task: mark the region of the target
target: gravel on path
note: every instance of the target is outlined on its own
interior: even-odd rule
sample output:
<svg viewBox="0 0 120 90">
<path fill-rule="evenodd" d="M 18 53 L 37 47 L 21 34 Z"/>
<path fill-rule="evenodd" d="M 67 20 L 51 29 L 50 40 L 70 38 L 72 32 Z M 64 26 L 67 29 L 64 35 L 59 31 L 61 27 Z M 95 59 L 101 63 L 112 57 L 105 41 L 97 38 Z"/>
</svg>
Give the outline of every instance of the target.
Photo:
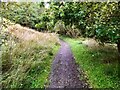
<svg viewBox="0 0 120 90">
<path fill-rule="evenodd" d="M 49 88 L 88 88 L 88 84 L 87 86 L 86 83 L 84 81 L 80 80 L 80 75 L 81 75 L 79 71 L 77 70 L 77 66 L 75 62 L 75 60 L 70 47 L 68 43 L 67 43 L 62 40 L 60 40 L 61 46 L 57 54 L 54 59 L 53 63 L 52 64 L 50 77 L 49 80 L 50 78 L 50 83 Z"/>
</svg>

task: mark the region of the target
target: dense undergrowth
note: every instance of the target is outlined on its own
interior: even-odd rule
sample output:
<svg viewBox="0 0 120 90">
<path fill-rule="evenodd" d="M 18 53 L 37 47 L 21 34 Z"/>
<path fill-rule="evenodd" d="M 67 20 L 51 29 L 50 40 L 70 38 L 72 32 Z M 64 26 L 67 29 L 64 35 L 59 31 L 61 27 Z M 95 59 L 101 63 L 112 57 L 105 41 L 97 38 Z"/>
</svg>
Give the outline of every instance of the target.
<svg viewBox="0 0 120 90">
<path fill-rule="evenodd" d="M 118 53 L 116 49 L 116 48 L 113 47 L 108 45 L 103 47 L 103 46 L 98 47 L 100 48 L 93 48 L 95 49 L 91 48 L 91 49 L 87 47 L 81 43 L 82 41 L 81 37 L 80 39 L 62 38 L 66 41 L 69 42 L 69 43 L 71 47 L 77 63 L 83 70 L 88 80 L 87 80 L 91 87 L 94 88 L 118 88 L 116 89 L 120 88 L 119 84 L 120 78 L 118 76 L 118 71 L 119 73 L 118 66 L 119 68 L 118 63 Z"/>
<path fill-rule="evenodd" d="M 52 40 L 43 39 L 43 37 L 41 40 L 42 35 L 44 35 L 44 32 L 39 38 L 40 42 L 38 44 L 38 41 L 29 38 L 29 40 L 24 40 L 24 37 L 16 37 L 14 32 L 11 33 L 9 29 L 8 28 L 9 25 L 5 22 L 8 20 L 3 19 L 4 22 L 2 26 L 2 31 L 0 35 L 1 41 L 2 39 L 1 45 L 1 49 L 2 51 L 0 52 L 1 56 L 0 58 L 2 62 L 2 66 L 1 64 L 2 70 L 2 87 L 5 88 L 42 88 L 47 87 L 48 83 L 48 79 L 50 71 L 51 63 L 51 62 L 53 59 L 54 55 L 58 49 L 59 45 L 57 44 L 56 46 L 57 41 L 56 43 L 55 38 L 57 39 L 57 37 L 52 37 L 51 34 L 47 34 Z M 22 28 L 17 28 L 17 34 L 20 34 L 19 36 L 22 36 L 22 34 L 20 33 L 21 29 Z M 31 32 L 28 29 L 27 33 Z M 33 32 L 31 33 L 36 34 L 37 33 Z M 52 41 L 53 39 L 53 43 L 48 41 Z M 46 44 L 46 42 L 49 42 L 49 44 Z M 15 25 L 14 28 L 15 30 Z M 6 28 L 5 26 L 6 24 Z M 33 34 L 29 34 L 31 35 Z"/>
<path fill-rule="evenodd" d="M 45 83 L 49 82 L 48 81 L 48 76 L 50 71 L 51 63 L 51 62 L 53 58 L 53 54 L 56 52 L 53 52 L 52 48 L 48 48 L 40 46 L 41 45 L 36 44 L 33 42 L 26 43 L 22 42 L 23 43 L 17 43 L 11 50 L 9 47 L 5 47 L 5 48 L 2 53 L 2 76 L 3 74 L 2 81 L 2 85 L 3 87 L 12 88 L 23 88 L 21 87 L 28 88 L 33 88 L 44 87 Z"/>
</svg>

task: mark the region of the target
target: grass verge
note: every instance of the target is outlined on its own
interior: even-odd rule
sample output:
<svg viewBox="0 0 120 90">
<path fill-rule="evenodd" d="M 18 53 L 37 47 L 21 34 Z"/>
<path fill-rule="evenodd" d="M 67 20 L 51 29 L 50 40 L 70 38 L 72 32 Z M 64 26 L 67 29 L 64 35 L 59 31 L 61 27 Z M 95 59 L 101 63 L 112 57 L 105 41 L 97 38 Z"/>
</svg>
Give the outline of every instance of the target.
<svg viewBox="0 0 120 90">
<path fill-rule="evenodd" d="M 26 42 L 23 41 L 23 42 L 14 43 L 15 45 L 12 44 L 12 48 L 9 43 L 7 46 L 2 46 L 2 54 L 1 58 L 2 62 L 2 77 L 3 75 L 2 82 L 2 86 L 6 88 L 41 88 L 45 87 L 45 86 L 48 82 L 48 78 L 50 71 L 52 61 L 54 56 L 57 51 L 59 46 L 53 44 L 53 46 L 51 47 L 45 47 L 41 46 L 35 42 L 32 41 Z"/>
<path fill-rule="evenodd" d="M 9 28 L 7 27 L 10 26 L 7 22 L 9 22 L 6 20 L 5 22 L 2 26 L 2 30 L 0 33 L 0 59 L 2 63 L 2 65 L 0 65 L 0 70 L 2 67 L 2 81 L 1 79 L 2 87 L 5 88 L 42 88 L 47 87 L 48 83 L 48 79 L 50 71 L 51 65 L 53 58 L 59 47 L 59 44 L 57 35 L 49 33 L 40 33 L 25 27 L 20 26 L 20 25 L 14 25 Z M 18 28 L 17 26 L 18 26 L 20 27 Z"/>
<path fill-rule="evenodd" d="M 95 88 L 120 88 L 119 84 L 120 78 L 118 78 L 118 54 L 116 49 L 112 47 L 102 47 L 91 49 L 88 48 L 81 43 L 79 43 L 83 40 L 79 38 L 80 39 L 74 39 L 63 37 L 62 38 L 69 43 L 71 47 L 77 63 L 78 63 L 83 70 L 85 74 L 86 75 L 88 80 L 87 81 L 90 85 L 90 87 Z"/>
<path fill-rule="evenodd" d="M 1 56 L 2 64 L 2 86 L 6 88 L 44 88 L 45 86 L 48 82 L 48 78 L 50 71 L 51 64 L 55 53 L 57 52 L 59 46 L 53 45 L 53 47 L 45 47 L 41 46 L 38 44 L 32 41 L 31 43 L 30 40 L 28 44 L 28 42 L 20 42 L 15 44 L 14 47 L 12 44 L 12 48 L 9 46 L 4 46 L 2 53 L 2 58 Z"/>
</svg>

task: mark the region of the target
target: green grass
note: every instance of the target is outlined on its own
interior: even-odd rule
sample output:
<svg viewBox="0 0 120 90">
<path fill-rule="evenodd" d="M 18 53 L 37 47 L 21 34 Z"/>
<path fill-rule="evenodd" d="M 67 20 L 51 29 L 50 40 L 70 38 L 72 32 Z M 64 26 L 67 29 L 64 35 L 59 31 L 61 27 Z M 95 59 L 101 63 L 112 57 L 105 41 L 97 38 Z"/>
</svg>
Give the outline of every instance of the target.
<svg viewBox="0 0 120 90">
<path fill-rule="evenodd" d="M 48 85 L 49 82 L 48 79 L 50 73 L 51 65 L 53 58 L 57 51 L 58 51 L 59 45 L 55 45 L 54 43 L 51 43 L 51 47 L 47 46 L 47 47 L 42 46 L 39 44 L 33 41 L 20 41 L 16 42 L 14 40 L 9 42 L 12 42 L 12 46 L 11 48 L 11 44 L 5 45 L 4 44 L 0 47 L 2 47 L 2 54 L 0 58 L 2 61 L 2 87 L 7 88 L 43 88 Z M 6 43 L 8 43 L 7 40 Z"/>
<path fill-rule="evenodd" d="M 77 39 L 73 39 L 65 37 L 62 37 L 62 39 L 63 39 L 69 43 L 71 47 L 77 63 L 78 63 L 83 70 L 85 74 L 86 75 L 88 80 L 87 81 L 90 85 L 90 87 L 95 88 L 120 88 L 119 84 L 120 79 L 118 77 L 118 55 L 117 50 L 112 47 L 106 48 L 108 47 L 104 47 L 95 49 L 90 49 L 85 46 L 82 44 L 79 43 L 83 40 L 81 38 Z"/>
<path fill-rule="evenodd" d="M 51 64 L 54 56 L 58 50 L 59 45 L 53 45 L 53 47 L 52 48 L 48 47 L 44 47 L 37 44 L 33 42 L 28 43 L 30 44 L 25 44 L 27 43 L 25 42 L 21 43 L 17 43 L 14 47 L 13 46 L 11 51 L 9 47 L 10 46 L 5 46 L 7 47 L 3 50 L 1 59 L 2 59 L 2 72 L 3 77 L 2 82 L 3 87 L 8 88 L 42 88 L 47 87 L 48 83 L 49 83 L 48 79 L 51 67 Z"/>
<path fill-rule="evenodd" d="M 25 87 L 30 88 L 44 88 L 48 86 L 49 82 L 49 76 L 51 68 L 51 63 L 52 65 L 53 58 L 55 54 L 58 50 L 59 46 L 54 46 L 53 50 L 51 51 L 53 52 L 49 52 L 49 55 L 44 59 L 42 63 L 41 62 L 39 66 L 35 66 L 29 73 L 27 77 L 26 79 L 25 77 L 25 82 L 23 86 L 23 88 L 27 88 Z"/>
<path fill-rule="evenodd" d="M 2 87 L 5 88 L 42 88 L 47 87 L 47 86 L 49 83 L 48 77 L 49 77 L 51 66 L 52 61 L 54 56 L 57 52 L 59 48 L 59 40 L 57 35 L 52 33 L 43 33 L 37 32 L 28 28 L 23 27 L 19 25 L 14 24 L 16 25 L 11 26 L 11 28 L 8 28 L 8 26 L 12 25 L 12 24 L 9 20 L 3 19 L 4 23 L 2 26 L 2 30 L 0 34 L 0 40 L 1 38 L 0 47 L 0 61 L 1 59 L 0 65 L 1 63 L 0 68 L 2 68 L 2 79 L 0 85 L 2 82 Z M 16 32 L 17 29 L 17 34 Z M 27 41 L 26 39 L 27 37 Z"/>
</svg>

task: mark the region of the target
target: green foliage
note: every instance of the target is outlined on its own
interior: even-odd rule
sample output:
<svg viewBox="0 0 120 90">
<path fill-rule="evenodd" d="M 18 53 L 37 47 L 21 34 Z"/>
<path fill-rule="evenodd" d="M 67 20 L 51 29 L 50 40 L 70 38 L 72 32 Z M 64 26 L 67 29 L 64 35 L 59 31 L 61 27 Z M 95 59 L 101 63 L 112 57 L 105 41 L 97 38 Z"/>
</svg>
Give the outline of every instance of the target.
<svg viewBox="0 0 120 90">
<path fill-rule="evenodd" d="M 75 25 L 72 25 L 72 27 L 69 25 L 67 25 L 66 28 L 66 35 L 72 38 L 73 36 L 73 38 L 77 38 L 80 34 L 79 29 L 76 28 Z"/>
<path fill-rule="evenodd" d="M 39 16 L 42 12 L 42 11 L 45 9 L 41 8 L 42 3 L 16 3 L 10 2 L 8 3 L 0 3 L 1 5 L 1 16 L 15 22 L 15 23 L 19 23 L 20 24 L 31 28 L 35 28 L 35 24 L 41 21 L 39 21 Z"/>
<path fill-rule="evenodd" d="M 54 29 L 54 31 L 60 34 L 65 34 L 66 33 L 65 29 L 66 29 L 63 21 L 60 20 L 56 22 Z"/>
<path fill-rule="evenodd" d="M 2 13 L 1 14 L 2 16 L 7 18 L 11 20 L 21 24 L 28 27 L 35 28 L 40 31 L 46 30 L 51 32 L 56 31 L 55 25 L 58 25 L 59 20 L 64 22 L 65 28 L 69 26 L 71 29 L 73 25 L 79 30 L 72 29 L 71 31 L 67 30 L 64 32 L 59 34 L 63 34 L 66 35 L 66 33 L 73 32 L 78 32 L 78 30 L 80 34 L 76 34 L 77 36 L 81 35 L 85 37 L 94 37 L 102 42 L 109 42 L 118 43 L 120 38 L 120 29 L 119 31 L 120 25 L 120 17 L 119 3 L 115 2 L 73 2 L 51 2 L 49 8 L 45 8 L 43 4 L 44 3 L 1 3 L 2 8 L 1 9 Z M 73 36 L 74 38 L 74 35 L 68 34 L 72 37 Z M 61 32 L 65 30 L 60 31 Z"/>
<path fill-rule="evenodd" d="M 75 27 L 79 29 L 79 33 L 80 32 L 82 36 L 89 37 L 95 37 L 101 41 L 104 42 L 112 42 L 117 43 L 120 38 L 120 31 L 119 29 L 120 25 L 119 21 L 120 19 L 119 12 L 120 14 L 119 7 L 119 3 L 111 2 L 113 3 L 107 2 L 96 2 L 98 3 L 92 2 L 80 2 L 82 3 L 74 2 L 68 2 L 62 3 L 56 2 L 58 3 L 50 3 L 50 9 L 47 9 L 46 12 L 48 13 L 52 13 L 52 16 L 55 18 L 53 19 L 56 24 L 57 19 L 58 21 L 60 20 L 64 22 L 66 28 L 67 24 L 68 25 L 72 28 L 73 25 L 75 25 Z M 46 14 L 48 18 L 50 16 Z M 62 34 L 67 34 L 63 32 Z M 50 18 L 48 21 L 49 22 Z M 79 34 L 78 35 L 79 37 Z"/>
<path fill-rule="evenodd" d="M 64 27 L 64 24 L 66 29 L 59 31 L 61 35 L 67 35 L 71 37 L 77 37 L 81 35 L 85 37 L 94 37 L 100 41 L 100 42 L 105 43 L 103 42 L 116 43 L 118 46 L 118 51 L 120 52 L 120 17 L 119 3 L 115 2 L 80 2 L 82 3 L 76 2 L 69 2 L 61 3 L 58 2 L 54 3 L 50 3 L 50 9 L 47 9 L 46 12 L 51 13 L 54 18 L 55 19 L 52 19 L 54 22 L 53 26 L 59 24 L 55 24 L 57 20 L 58 21 L 62 21 L 65 23 L 62 23 Z M 75 26 L 74 30 L 73 27 L 73 26 Z M 48 17 L 50 17 L 49 14 Z M 49 24 L 49 19 L 48 22 Z M 60 25 L 59 27 L 61 27 Z"/>
</svg>

